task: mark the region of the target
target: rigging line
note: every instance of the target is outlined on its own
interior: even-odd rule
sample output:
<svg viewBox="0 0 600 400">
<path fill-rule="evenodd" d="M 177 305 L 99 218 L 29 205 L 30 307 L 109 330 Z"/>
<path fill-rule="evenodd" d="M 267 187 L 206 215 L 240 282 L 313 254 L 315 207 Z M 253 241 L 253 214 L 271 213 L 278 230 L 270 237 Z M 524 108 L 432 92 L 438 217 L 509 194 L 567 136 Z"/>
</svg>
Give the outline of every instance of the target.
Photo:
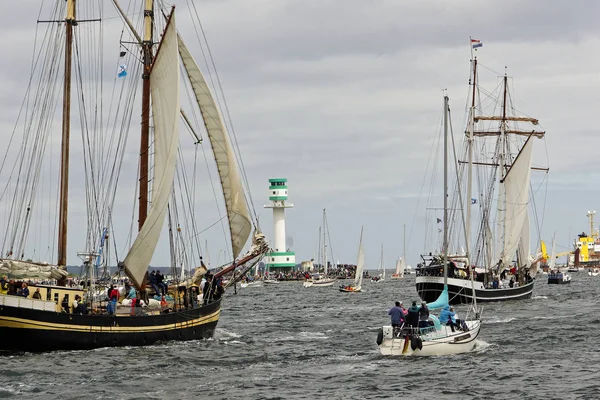
<svg viewBox="0 0 600 400">
<path fill-rule="evenodd" d="M 185 208 L 183 205 L 187 204 L 191 204 L 189 188 L 187 184 L 188 178 L 184 163 L 183 153 L 181 147 L 178 149 L 179 165 L 176 171 L 177 182 L 179 189 L 180 187 L 179 193 L 182 202 L 182 209 L 184 216 L 184 220 L 186 224 L 186 232 L 196 233 L 196 222 L 193 207 Z M 196 248 L 199 252 L 198 256 L 201 256 L 201 244 L 196 240 Z M 178 217 L 178 207 L 174 209 Z M 192 259 L 193 257 L 193 246 L 192 248 Z M 179 227 L 179 218 L 177 221 Z M 188 209 L 190 214 L 188 216 Z M 174 196 L 174 202 L 176 199 Z"/>
<path fill-rule="evenodd" d="M 231 128 L 232 137 L 237 151 L 234 151 L 235 156 L 239 163 L 240 171 L 245 184 L 246 190 L 244 194 L 250 204 L 254 218 L 252 222 L 256 230 L 258 217 L 253 200 L 249 183 L 240 151 L 238 142 L 233 123 L 222 85 L 210 47 L 201 21 L 195 4 L 192 2 L 198 25 L 201 31 L 216 78 L 223 102 L 229 124 Z M 215 88 L 211 73 L 209 73 L 210 78 L 214 88 Z M 196 34 L 199 34 L 194 23 L 194 27 L 196 30 Z M 216 101 L 219 101 L 218 96 Z"/>
</svg>

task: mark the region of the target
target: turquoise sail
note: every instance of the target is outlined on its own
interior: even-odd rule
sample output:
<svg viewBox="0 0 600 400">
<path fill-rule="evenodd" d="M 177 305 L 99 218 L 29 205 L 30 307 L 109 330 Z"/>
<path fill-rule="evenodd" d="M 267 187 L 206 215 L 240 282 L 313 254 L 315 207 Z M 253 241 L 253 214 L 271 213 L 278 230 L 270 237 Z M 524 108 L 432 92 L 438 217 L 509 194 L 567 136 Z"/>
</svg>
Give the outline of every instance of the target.
<svg viewBox="0 0 600 400">
<path fill-rule="evenodd" d="M 442 309 L 444 306 L 449 305 L 449 301 L 448 286 L 444 284 L 444 288 L 437 299 L 433 302 L 427 304 L 427 306 L 431 312 L 431 310 Z"/>
</svg>

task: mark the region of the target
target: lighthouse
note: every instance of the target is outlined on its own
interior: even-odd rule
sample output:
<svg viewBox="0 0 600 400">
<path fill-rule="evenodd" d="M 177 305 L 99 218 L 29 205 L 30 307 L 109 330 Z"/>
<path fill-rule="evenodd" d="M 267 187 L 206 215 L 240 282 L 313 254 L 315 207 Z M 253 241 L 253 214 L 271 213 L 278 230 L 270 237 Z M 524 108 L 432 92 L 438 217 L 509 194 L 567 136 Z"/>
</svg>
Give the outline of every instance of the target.
<svg viewBox="0 0 600 400">
<path fill-rule="evenodd" d="M 273 209 L 274 238 L 274 245 L 271 250 L 271 252 L 266 254 L 266 267 L 270 273 L 290 271 L 296 265 L 295 252 L 288 251 L 286 244 L 285 213 L 285 208 L 292 208 L 293 204 L 287 202 L 288 195 L 287 178 L 273 178 L 269 180 L 269 200 L 272 202 L 263 207 Z"/>
</svg>

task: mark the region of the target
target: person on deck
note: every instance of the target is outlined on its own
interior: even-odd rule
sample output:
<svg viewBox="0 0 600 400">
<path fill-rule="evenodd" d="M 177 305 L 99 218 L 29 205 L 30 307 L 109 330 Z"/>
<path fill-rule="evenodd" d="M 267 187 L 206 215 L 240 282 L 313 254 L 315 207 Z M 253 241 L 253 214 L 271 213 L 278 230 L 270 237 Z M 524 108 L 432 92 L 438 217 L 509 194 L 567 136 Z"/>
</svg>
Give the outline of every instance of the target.
<svg viewBox="0 0 600 400">
<path fill-rule="evenodd" d="M 456 331 L 455 330 L 455 327 L 459 329 L 460 329 L 460 325 L 455 323 L 455 314 L 452 307 L 452 310 L 449 305 L 445 305 L 439 316 L 440 323 L 447 326 L 450 326 L 452 332 Z"/>
<path fill-rule="evenodd" d="M 203 287 L 203 301 L 204 305 L 208 304 L 210 301 L 212 297 L 213 275 L 208 273 L 204 276 L 206 276 L 206 281 Z"/>
<path fill-rule="evenodd" d="M 161 292 L 157 284 L 157 281 L 156 270 L 153 270 L 149 276 L 149 282 L 154 291 L 155 291 L 156 295 L 160 295 L 162 293 Z"/>
<path fill-rule="evenodd" d="M 419 320 L 419 308 L 416 303 L 416 301 L 413 301 L 411 306 L 408 310 L 405 320 L 408 325 L 414 328 L 418 326 Z"/>
<path fill-rule="evenodd" d="M 162 292 L 157 294 L 162 295 L 166 295 L 167 289 L 168 289 L 167 284 L 163 282 L 164 280 L 164 275 L 162 275 L 160 271 L 157 271 L 156 276 L 156 283 L 157 285 L 161 291 Z"/>
<path fill-rule="evenodd" d="M 20 294 L 21 296 L 26 298 L 29 297 L 29 289 L 27 283 L 24 282 L 22 285 L 22 288 Z"/>
<path fill-rule="evenodd" d="M 400 329 L 405 322 L 404 314 L 400 304 L 400 302 L 396 301 L 395 306 L 391 308 L 388 312 L 388 315 L 392 316 L 391 317 L 391 324 L 394 329 L 394 333 L 395 332 Z"/>
<path fill-rule="evenodd" d="M 117 302 L 119 297 L 119 293 L 117 289 L 112 285 L 110 286 L 109 295 L 109 300 L 107 306 L 107 310 L 108 314 L 115 314 L 116 312 Z"/>
<path fill-rule="evenodd" d="M 3 295 L 7 295 L 9 291 L 9 283 L 7 277 L 7 275 L 3 275 L 2 278 L 1 280 L 0 278 L 0 294 Z"/>
<path fill-rule="evenodd" d="M 419 310 L 419 328 L 425 328 L 429 327 L 429 310 L 427 306 L 427 303 L 423 301 L 421 306 Z"/>
<path fill-rule="evenodd" d="M 136 297 L 137 297 L 135 288 L 131 286 L 128 284 L 126 284 L 125 287 L 126 295 L 126 299 L 130 299 L 131 300 L 136 299 Z"/>
<path fill-rule="evenodd" d="M 61 306 L 63 310 L 65 313 L 69 313 L 70 312 L 69 305 L 68 296 L 69 295 L 65 294 L 61 302 Z"/>
<path fill-rule="evenodd" d="M 37 287 L 34 293 L 33 292 L 32 298 L 35 299 L 41 300 L 41 295 L 39 287 L 38 289 Z"/>
</svg>

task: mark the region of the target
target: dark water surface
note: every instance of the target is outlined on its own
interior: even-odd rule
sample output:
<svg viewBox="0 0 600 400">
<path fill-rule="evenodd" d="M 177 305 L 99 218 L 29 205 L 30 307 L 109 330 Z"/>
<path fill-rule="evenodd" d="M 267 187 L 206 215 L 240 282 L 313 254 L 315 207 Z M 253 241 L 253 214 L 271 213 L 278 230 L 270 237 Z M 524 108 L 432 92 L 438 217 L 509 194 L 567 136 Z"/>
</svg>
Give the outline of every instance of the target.
<svg viewBox="0 0 600 400">
<path fill-rule="evenodd" d="M 148 347 L 117 348 L 37 354 L 0 355 L 0 398 L 91 399 L 189 399 L 202 398 L 237 399 L 356 399 L 369 398 L 452 399 L 600 399 L 600 353 L 598 349 L 600 318 L 598 289 L 600 278 L 574 272 L 571 285 L 547 285 L 545 276 L 538 276 L 532 300 L 486 304 L 482 315 L 484 323 L 475 352 L 463 355 L 427 358 L 380 357 L 375 341 L 378 327 L 390 323 L 386 312 L 396 299 L 406 303 L 417 299 L 413 275 L 398 281 L 389 280 L 379 284 L 364 283 L 365 292 L 358 294 L 338 292 L 337 287 L 303 289 L 301 281 L 254 288 L 238 289 L 238 296 L 228 291 L 215 339 L 202 341 L 171 343 Z M 465 316 L 465 307 L 458 307 L 459 315 Z"/>
</svg>

